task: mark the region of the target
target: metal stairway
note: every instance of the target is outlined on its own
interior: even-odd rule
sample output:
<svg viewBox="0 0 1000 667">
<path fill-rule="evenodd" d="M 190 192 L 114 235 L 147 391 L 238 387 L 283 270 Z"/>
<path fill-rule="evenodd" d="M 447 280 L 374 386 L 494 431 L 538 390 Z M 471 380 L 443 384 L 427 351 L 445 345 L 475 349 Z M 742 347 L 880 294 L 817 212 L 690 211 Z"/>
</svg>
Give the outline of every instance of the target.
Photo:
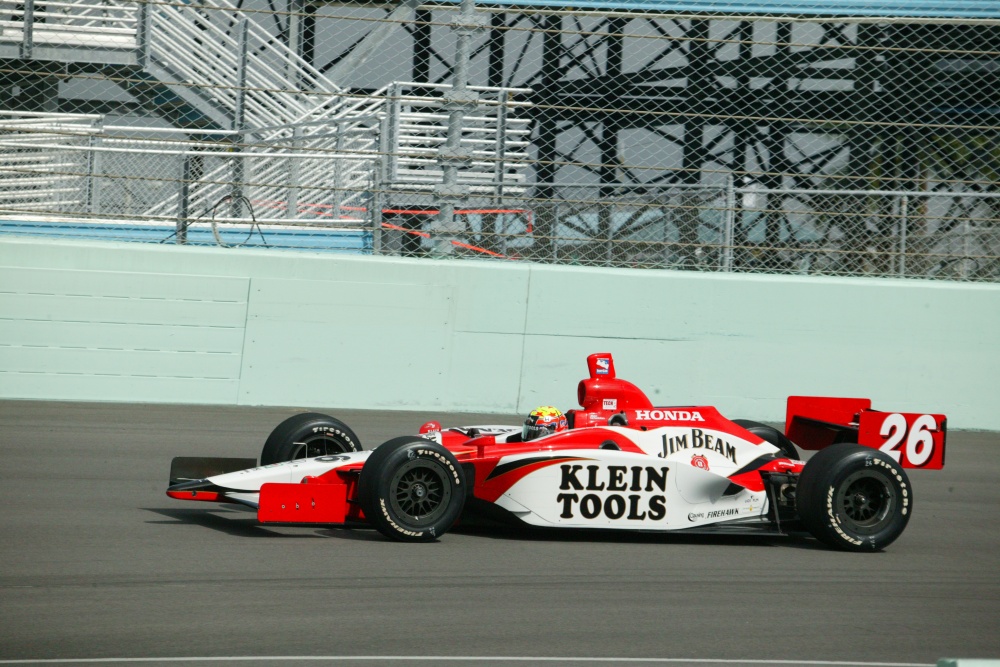
<svg viewBox="0 0 1000 667">
<path fill-rule="evenodd" d="M 76 67 L 102 74 L 133 95 L 140 104 L 204 144 L 183 159 L 198 160 L 196 175 L 178 191 L 142 213 L 156 219 L 207 215 L 226 195 L 245 195 L 266 218 L 322 223 L 357 223 L 390 199 L 431 195 L 442 176 L 436 156 L 446 137 L 443 97 L 448 86 L 420 84 L 421 96 L 408 91 L 417 84 L 394 84 L 360 98 L 346 93 L 249 16 L 224 0 L 201 0 L 198 5 L 137 3 L 120 0 L 71 0 L 41 5 L 0 0 L 0 36 L 0 58 L 75 63 Z M 507 91 L 479 88 L 484 104 L 468 117 L 462 141 L 473 159 L 460 178 L 472 194 L 494 199 L 524 190 L 528 121 L 514 118 Z"/>
<path fill-rule="evenodd" d="M 237 129 L 287 124 L 337 105 L 342 90 L 244 13 L 224 0 L 204 0 L 197 5 L 136 3 L 123 0 L 79 0 L 35 6 L 34 1 L 0 0 L 0 27 L 0 58 L 20 60 L 70 62 L 102 73 L 180 127 L 203 129 Z"/>
</svg>

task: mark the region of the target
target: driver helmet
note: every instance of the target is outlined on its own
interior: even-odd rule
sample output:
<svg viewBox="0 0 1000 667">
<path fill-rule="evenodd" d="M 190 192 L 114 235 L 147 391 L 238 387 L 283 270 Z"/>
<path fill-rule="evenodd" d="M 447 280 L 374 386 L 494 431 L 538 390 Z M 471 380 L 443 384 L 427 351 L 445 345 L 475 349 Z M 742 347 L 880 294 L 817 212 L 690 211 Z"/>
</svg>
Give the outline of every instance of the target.
<svg viewBox="0 0 1000 667">
<path fill-rule="evenodd" d="M 556 408 L 551 406 L 541 406 L 532 411 L 524 423 L 522 434 L 522 440 L 527 441 L 553 433 L 568 430 L 568 422 L 566 416 Z"/>
</svg>

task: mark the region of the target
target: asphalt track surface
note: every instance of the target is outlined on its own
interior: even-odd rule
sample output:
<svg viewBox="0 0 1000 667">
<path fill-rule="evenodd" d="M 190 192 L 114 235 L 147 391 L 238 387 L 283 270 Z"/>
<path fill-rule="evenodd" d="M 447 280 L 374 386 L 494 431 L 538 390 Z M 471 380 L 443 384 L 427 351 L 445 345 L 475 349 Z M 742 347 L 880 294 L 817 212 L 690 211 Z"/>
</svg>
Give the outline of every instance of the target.
<svg viewBox="0 0 1000 667">
<path fill-rule="evenodd" d="M 173 501 L 164 494 L 170 459 L 176 455 L 255 456 L 272 426 L 295 411 L 288 409 L 29 402 L 0 401 L 0 663 L 41 661 L 158 664 L 514 665 L 675 664 L 720 665 L 829 664 L 935 664 L 940 657 L 999 658 L 1000 647 L 1000 433 L 950 432 L 945 470 L 913 472 L 916 511 L 904 535 L 881 554 L 831 552 L 810 540 L 478 531 L 451 532 L 434 544 L 391 543 L 372 530 L 256 526 L 253 513 L 221 505 Z M 339 411 L 368 446 L 416 430 L 426 414 Z M 497 416 L 452 415 L 444 423 L 517 423 Z"/>
</svg>

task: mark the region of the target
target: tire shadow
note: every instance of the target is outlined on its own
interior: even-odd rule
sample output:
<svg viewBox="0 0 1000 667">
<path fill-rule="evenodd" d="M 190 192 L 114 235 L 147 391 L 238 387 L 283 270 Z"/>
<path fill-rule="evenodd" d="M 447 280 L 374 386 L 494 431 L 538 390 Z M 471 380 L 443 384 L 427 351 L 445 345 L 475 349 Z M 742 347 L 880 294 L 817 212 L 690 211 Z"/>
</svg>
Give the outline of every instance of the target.
<svg viewBox="0 0 1000 667">
<path fill-rule="evenodd" d="M 810 550 L 829 550 L 825 546 L 806 536 L 792 535 L 781 535 L 706 533 L 656 532 L 553 528 L 543 528 L 524 526 L 464 524 L 453 528 L 450 532 L 489 539 L 562 543 L 589 542 L 636 544 L 680 544 L 699 545 L 773 547 L 787 547 Z"/>
<path fill-rule="evenodd" d="M 565 543 L 592 542 L 631 544 L 676 544 L 766 548 L 775 547 L 811 550 L 829 550 L 824 545 L 811 538 L 795 535 L 728 534 L 623 531 L 611 530 L 551 528 L 484 523 L 469 523 L 451 528 L 450 533 L 491 540 Z M 320 538 L 362 542 L 393 542 L 366 524 L 346 527 L 309 524 L 260 524 L 253 509 L 234 506 L 205 509 L 142 508 L 146 511 L 161 515 L 168 520 L 151 520 L 146 523 L 166 525 L 196 525 L 237 537 L 309 539 Z M 436 541 L 448 540 L 446 535 Z M 282 532 L 293 528 L 295 532 Z"/>
</svg>

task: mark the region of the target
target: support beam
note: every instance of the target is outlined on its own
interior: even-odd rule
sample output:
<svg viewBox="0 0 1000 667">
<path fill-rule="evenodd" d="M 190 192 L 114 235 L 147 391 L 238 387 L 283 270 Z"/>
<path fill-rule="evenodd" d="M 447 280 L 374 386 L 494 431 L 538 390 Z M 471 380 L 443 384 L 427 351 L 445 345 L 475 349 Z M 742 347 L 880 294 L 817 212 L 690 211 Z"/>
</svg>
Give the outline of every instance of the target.
<svg viewBox="0 0 1000 667">
<path fill-rule="evenodd" d="M 558 32 L 563 18 L 554 14 L 545 16 L 540 20 L 542 31 L 542 58 L 538 100 L 540 108 L 536 117 L 537 128 L 536 141 L 538 163 L 536 167 L 536 196 L 540 201 L 537 213 L 536 233 L 534 241 L 536 257 L 549 259 L 554 247 L 554 237 L 558 214 L 557 206 L 554 202 L 557 153 L 558 115 L 556 111 L 546 107 L 559 102 L 553 98 L 545 99 L 545 92 L 554 90 L 560 77 L 560 46 L 561 36 Z"/>
<path fill-rule="evenodd" d="M 420 83 L 426 83 L 430 81 L 430 73 L 432 33 L 432 13 L 427 10 L 418 10 L 415 14 L 415 18 L 412 31 L 413 39 L 411 74 L 412 81 Z"/>
<path fill-rule="evenodd" d="M 421 0 L 403 0 L 388 16 L 366 35 L 352 50 L 347 56 L 343 58 L 328 72 L 328 76 L 335 84 L 343 86 L 345 81 L 373 55 L 393 34 L 404 23 L 412 22 L 416 14 L 416 8 L 421 4 Z"/>
<path fill-rule="evenodd" d="M 438 152 L 438 160 L 443 170 L 442 183 L 435 188 L 435 197 L 439 203 L 439 213 L 432 224 L 434 253 L 438 255 L 451 255 L 454 251 L 453 241 L 464 229 L 464 224 L 455 219 L 456 203 L 468 201 L 468 186 L 459 184 L 459 170 L 471 162 L 472 154 L 470 150 L 461 146 L 464 117 L 478 106 L 478 94 L 468 88 L 471 45 L 472 35 L 485 26 L 479 23 L 475 10 L 475 0 L 462 0 L 460 14 L 453 25 L 456 34 L 456 52 L 452 88 L 444 95 L 445 106 L 449 114 L 446 143 Z"/>
<path fill-rule="evenodd" d="M 490 14 L 490 22 L 488 64 L 487 85 L 491 87 L 504 87 L 505 83 L 504 60 L 506 44 L 506 35 L 504 14 L 497 12 Z"/>
<path fill-rule="evenodd" d="M 611 266 L 614 253 L 612 218 L 614 199 L 620 195 L 617 166 L 621 161 L 619 142 L 620 114 L 607 113 L 602 124 L 600 145 L 601 159 L 599 170 L 601 204 L 599 209 L 597 239 L 606 240 L 605 261 Z M 604 38 L 606 46 L 606 64 L 605 75 L 612 81 L 618 80 L 623 74 L 623 32 L 627 23 L 625 18 L 612 18 L 608 24 L 608 36 Z M 605 108 L 614 108 L 621 105 L 614 102 L 618 92 L 616 86 L 612 85 L 605 90 L 608 97 Z"/>
</svg>

